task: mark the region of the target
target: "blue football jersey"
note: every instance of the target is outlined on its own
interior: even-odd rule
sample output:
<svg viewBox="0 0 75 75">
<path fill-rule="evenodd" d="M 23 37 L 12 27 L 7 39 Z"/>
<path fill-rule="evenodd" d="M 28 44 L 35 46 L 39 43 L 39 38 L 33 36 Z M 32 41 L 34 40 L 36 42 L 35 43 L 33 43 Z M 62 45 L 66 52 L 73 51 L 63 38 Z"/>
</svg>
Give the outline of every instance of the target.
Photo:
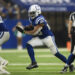
<svg viewBox="0 0 75 75">
<path fill-rule="evenodd" d="M 48 24 L 43 15 L 41 15 L 37 16 L 35 19 L 31 20 L 33 19 L 29 19 L 30 23 L 34 26 L 41 24 L 44 24 L 43 28 L 41 30 L 38 34 L 37 36 L 42 39 L 43 38 L 47 37 L 48 36 L 53 36 L 53 34 Z"/>
<path fill-rule="evenodd" d="M 3 22 L 1 15 L 0 18 L 0 32 L 4 31 L 8 31 L 5 26 Z"/>
</svg>

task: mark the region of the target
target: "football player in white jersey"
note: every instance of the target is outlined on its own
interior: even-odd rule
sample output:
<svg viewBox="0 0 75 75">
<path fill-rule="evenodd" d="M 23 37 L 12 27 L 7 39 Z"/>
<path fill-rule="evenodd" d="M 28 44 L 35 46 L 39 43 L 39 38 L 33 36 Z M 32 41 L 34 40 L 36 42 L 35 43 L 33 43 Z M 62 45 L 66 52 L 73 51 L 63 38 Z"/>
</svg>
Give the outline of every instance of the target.
<svg viewBox="0 0 75 75">
<path fill-rule="evenodd" d="M 32 39 L 28 41 L 26 46 L 28 51 L 28 53 L 30 57 L 31 61 L 31 65 L 28 66 L 27 69 L 31 69 L 36 68 L 38 67 L 37 62 L 36 62 L 33 48 L 33 44 L 32 41 L 34 41 L 34 37 L 38 37 L 42 42 L 42 43 L 48 47 L 52 53 L 54 55 L 65 63 L 66 63 L 67 60 L 66 57 L 59 53 L 58 49 L 55 42 L 54 35 L 52 32 L 50 27 L 49 27 L 47 22 L 44 17 L 41 13 L 41 9 L 39 5 L 31 5 L 28 11 L 29 19 L 29 20 L 31 24 L 32 25 L 28 25 L 30 26 L 24 28 L 19 26 L 16 27 L 17 29 L 23 33 L 27 34 L 32 35 Z M 36 41 L 35 43 L 37 43 Z"/>
<path fill-rule="evenodd" d="M 1 46 L 7 41 L 8 41 L 10 36 L 9 32 L 4 25 L 1 15 L 0 17 L 0 46 Z M 0 58 L 0 74 L 11 74 L 9 72 L 4 69 L 4 68 L 8 63 L 9 62 L 1 57 Z"/>
</svg>

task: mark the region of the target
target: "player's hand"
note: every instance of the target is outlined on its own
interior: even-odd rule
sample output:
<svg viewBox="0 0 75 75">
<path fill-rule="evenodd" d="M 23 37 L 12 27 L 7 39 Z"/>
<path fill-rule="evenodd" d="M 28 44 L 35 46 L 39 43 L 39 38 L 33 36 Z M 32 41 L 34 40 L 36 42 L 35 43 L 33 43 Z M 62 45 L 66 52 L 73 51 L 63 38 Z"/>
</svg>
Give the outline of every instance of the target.
<svg viewBox="0 0 75 75">
<path fill-rule="evenodd" d="M 72 35 L 71 37 L 71 33 L 68 33 L 68 36 L 71 40 Z"/>
<path fill-rule="evenodd" d="M 22 33 L 24 33 L 24 29 L 21 25 L 17 25 L 16 28 L 16 29 Z"/>
</svg>

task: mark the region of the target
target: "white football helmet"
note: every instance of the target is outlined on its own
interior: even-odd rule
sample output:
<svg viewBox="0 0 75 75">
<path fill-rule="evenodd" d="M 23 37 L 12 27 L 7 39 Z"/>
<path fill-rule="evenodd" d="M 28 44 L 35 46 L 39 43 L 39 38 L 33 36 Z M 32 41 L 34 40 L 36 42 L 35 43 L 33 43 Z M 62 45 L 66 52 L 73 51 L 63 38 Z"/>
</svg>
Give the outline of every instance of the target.
<svg viewBox="0 0 75 75">
<path fill-rule="evenodd" d="M 31 5 L 28 11 L 28 16 L 32 19 L 33 19 L 39 15 L 40 13 L 41 15 L 41 9 L 39 5 L 35 4 L 33 5 Z"/>
</svg>

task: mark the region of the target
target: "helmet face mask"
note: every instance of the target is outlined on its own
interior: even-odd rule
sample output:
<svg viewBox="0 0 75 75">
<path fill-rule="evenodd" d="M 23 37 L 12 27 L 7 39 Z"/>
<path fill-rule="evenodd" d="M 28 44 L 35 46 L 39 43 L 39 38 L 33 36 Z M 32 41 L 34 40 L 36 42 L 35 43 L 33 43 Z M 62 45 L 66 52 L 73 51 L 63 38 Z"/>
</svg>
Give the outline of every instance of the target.
<svg viewBox="0 0 75 75">
<path fill-rule="evenodd" d="M 31 5 L 28 11 L 28 16 L 32 19 L 36 18 L 40 13 L 41 15 L 41 9 L 39 5 Z"/>
<path fill-rule="evenodd" d="M 34 12 L 29 12 L 29 17 L 32 19 L 34 19 L 36 15 L 36 12 L 32 11 Z"/>
</svg>

